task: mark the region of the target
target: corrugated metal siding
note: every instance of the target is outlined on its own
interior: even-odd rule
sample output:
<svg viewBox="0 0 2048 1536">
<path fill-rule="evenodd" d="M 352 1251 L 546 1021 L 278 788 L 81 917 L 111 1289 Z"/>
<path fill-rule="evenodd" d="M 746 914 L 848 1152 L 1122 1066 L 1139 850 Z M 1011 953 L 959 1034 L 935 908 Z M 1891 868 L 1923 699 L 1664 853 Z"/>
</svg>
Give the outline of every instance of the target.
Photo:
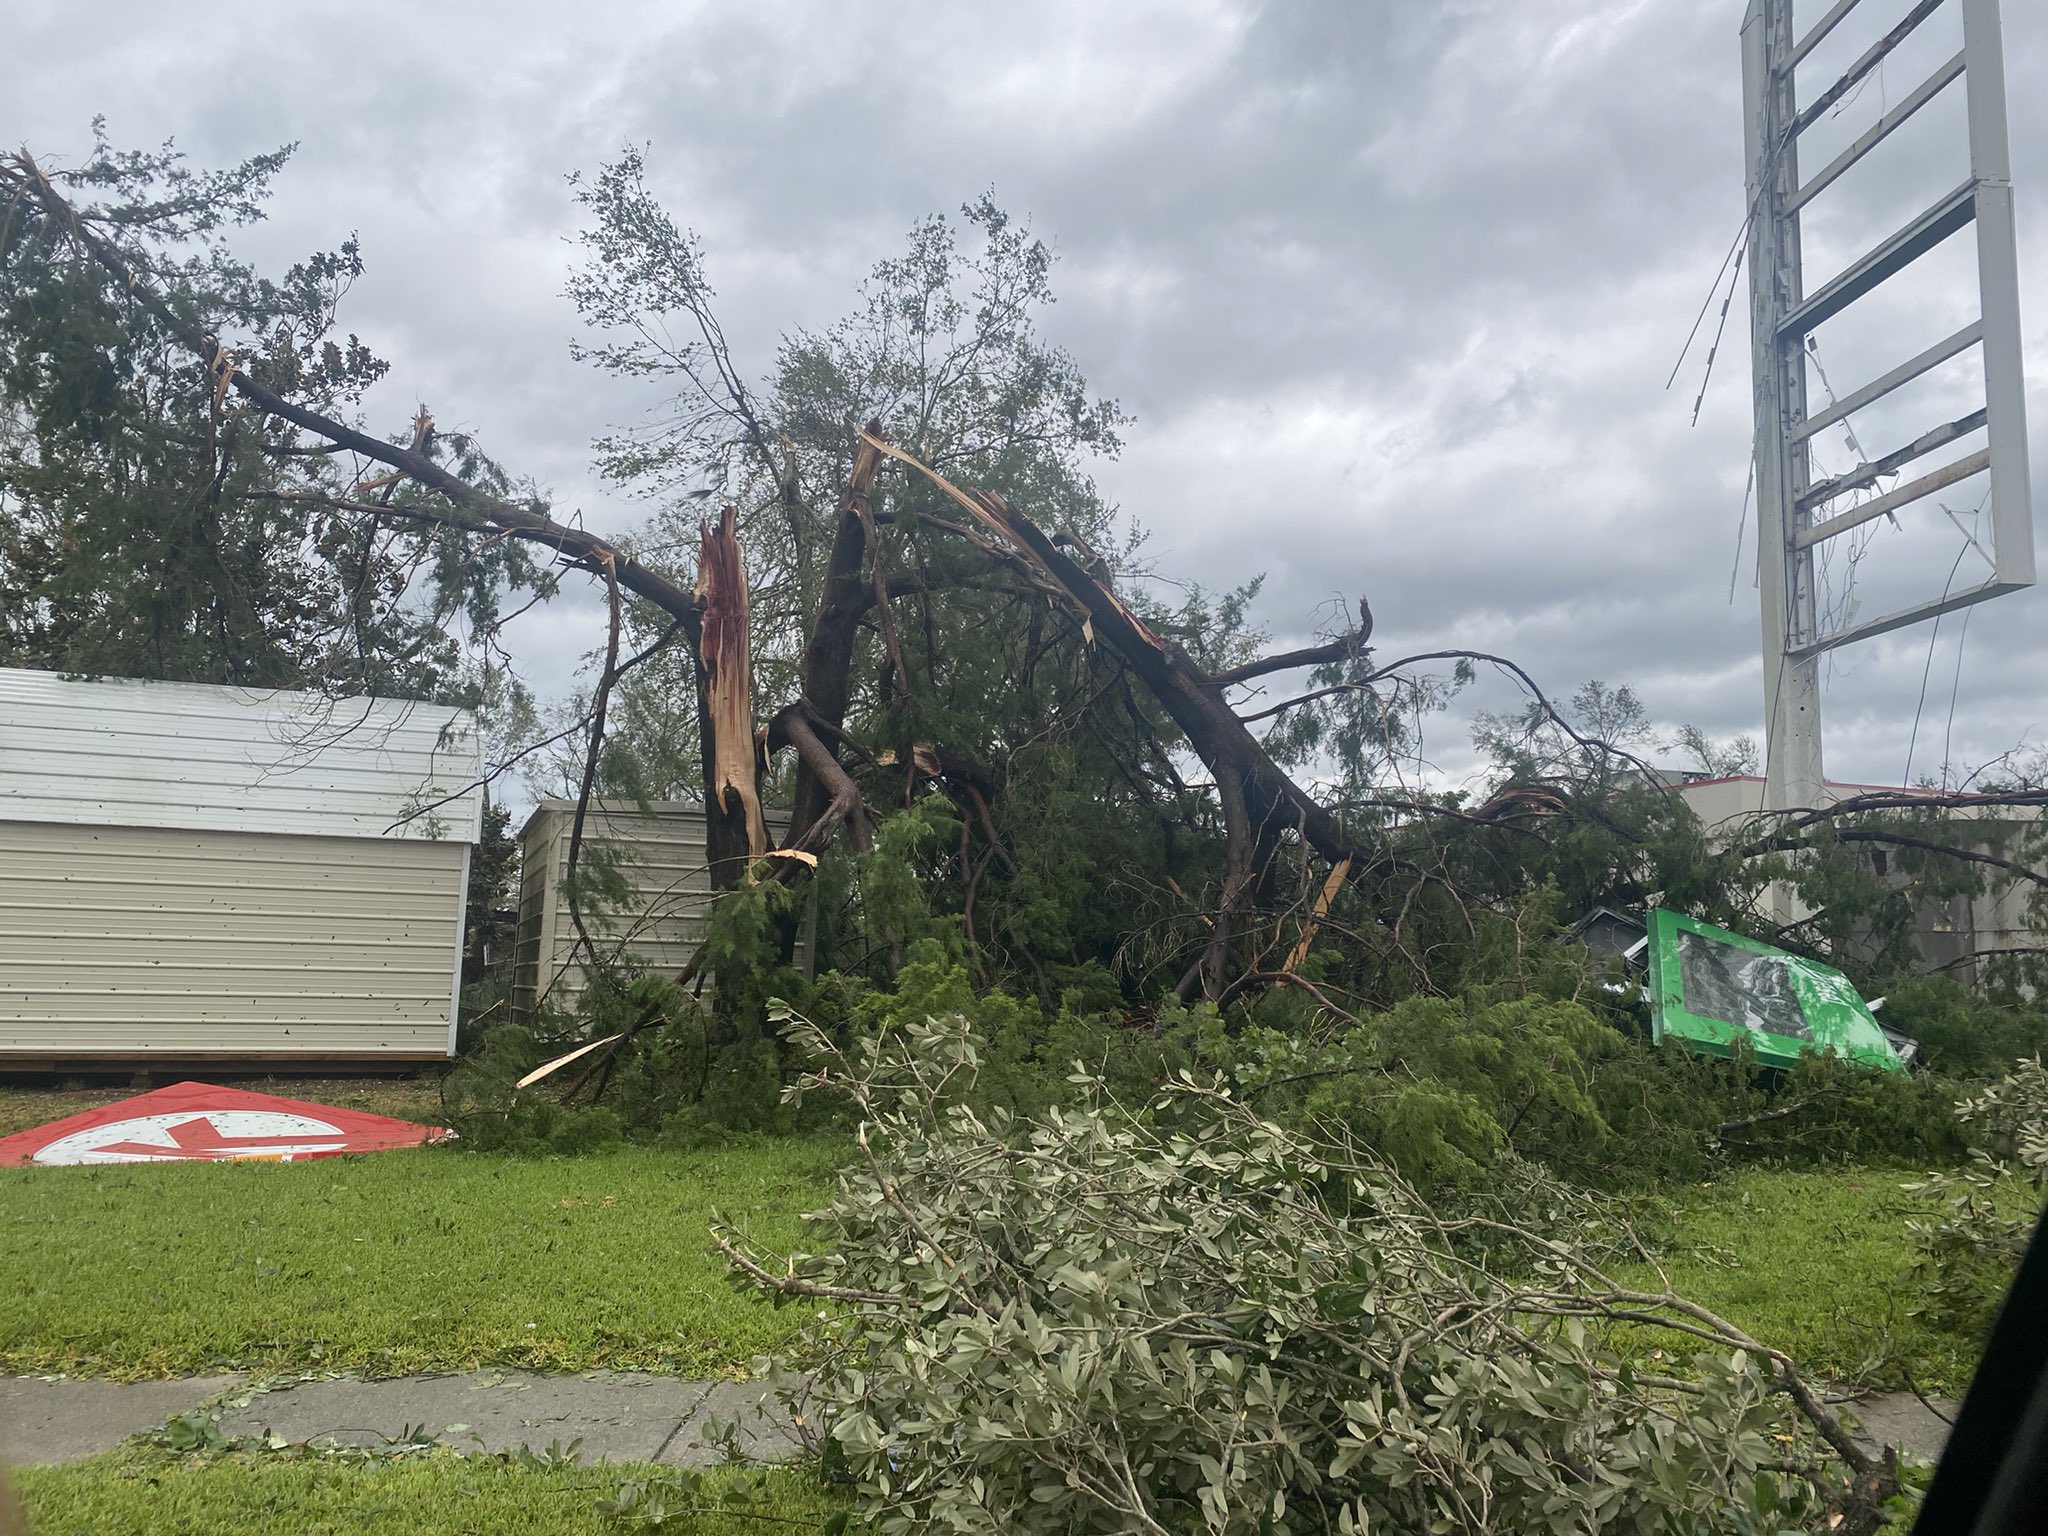
<svg viewBox="0 0 2048 1536">
<path fill-rule="evenodd" d="M 542 949 L 552 946 L 556 883 L 538 873 L 550 867 L 546 822 L 538 814 L 529 820 L 521 835 L 521 873 L 514 943 L 512 1002 L 514 1014 L 523 1019 L 532 1019 L 545 984 L 541 969 Z M 555 974 L 551 967 L 548 978 Z"/>
<path fill-rule="evenodd" d="M 191 1052 L 322 1056 L 445 1054 L 449 1048 L 456 930 L 462 916 L 465 843 L 282 836 L 259 833 L 81 826 L 0 820 L 0 1053 L 163 1055 Z"/>
<path fill-rule="evenodd" d="M 476 841 L 480 835 L 479 740 L 470 712 L 432 704 L 112 679 L 74 681 L 53 673 L 0 668 L 0 820 L 278 833 L 328 837 Z"/>
<path fill-rule="evenodd" d="M 586 923 L 599 946 L 620 950 L 646 969 L 675 973 L 693 958 L 707 933 L 711 899 L 702 808 L 693 804 L 663 802 L 643 811 L 629 802 L 593 802 L 586 818 L 585 848 L 612 859 L 630 894 L 611 911 L 585 909 Z M 567 876 L 569 839 L 574 801 L 543 800 L 523 828 L 519 929 L 515 943 L 514 1008 L 529 1017 L 541 1000 L 571 1011 L 586 982 L 583 965 L 576 959 L 576 932 L 560 886 Z M 771 834 L 780 833 L 787 821 L 769 813 Z M 799 964 L 807 962 L 807 945 L 800 939 Z"/>
</svg>

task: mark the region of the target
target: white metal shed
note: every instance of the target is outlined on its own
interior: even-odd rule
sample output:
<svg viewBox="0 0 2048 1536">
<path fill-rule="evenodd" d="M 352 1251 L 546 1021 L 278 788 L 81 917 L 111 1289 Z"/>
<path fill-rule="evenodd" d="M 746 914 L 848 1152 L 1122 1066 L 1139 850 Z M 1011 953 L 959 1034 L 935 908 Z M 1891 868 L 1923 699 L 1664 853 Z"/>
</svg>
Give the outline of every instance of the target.
<svg viewBox="0 0 2048 1536">
<path fill-rule="evenodd" d="M 613 910 L 594 910 L 585 915 L 595 941 L 631 955 L 651 970 L 676 971 L 689 961 L 707 934 L 711 901 L 704 812 L 699 804 L 661 801 L 643 808 L 628 801 L 592 801 L 586 814 L 585 841 L 594 861 L 607 860 L 627 887 L 627 898 Z M 514 1013 L 530 1018 L 543 1001 L 572 1013 L 588 979 L 576 952 L 576 936 L 564 891 L 575 801 L 549 798 L 539 803 L 521 831 L 521 879 L 513 974 Z"/>
<path fill-rule="evenodd" d="M 421 703 L 112 679 L 80 681 L 52 673 L 0 668 L 0 1067 L 217 1061 L 299 1064 L 440 1059 L 452 1054 L 469 857 L 481 827 L 478 733 L 468 711 Z"/>
<path fill-rule="evenodd" d="M 643 805 L 621 800 L 593 800 L 587 808 L 584 831 L 585 869 L 606 864 L 623 888 L 622 900 L 594 902 L 584 917 L 594 943 L 650 971 L 675 973 L 694 958 L 707 935 L 714 894 L 710 883 L 704 809 L 694 802 L 662 801 Z M 576 802 L 566 799 L 540 800 L 521 831 L 521 877 L 513 972 L 513 1009 L 519 1017 L 531 1019 L 544 1004 L 571 1015 L 589 980 L 564 889 Z M 809 973 L 811 926 L 808 915 L 797 939 L 797 968 Z M 770 808 L 765 815 L 771 836 L 780 836 L 787 828 L 787 811 Z"/>
</svg>

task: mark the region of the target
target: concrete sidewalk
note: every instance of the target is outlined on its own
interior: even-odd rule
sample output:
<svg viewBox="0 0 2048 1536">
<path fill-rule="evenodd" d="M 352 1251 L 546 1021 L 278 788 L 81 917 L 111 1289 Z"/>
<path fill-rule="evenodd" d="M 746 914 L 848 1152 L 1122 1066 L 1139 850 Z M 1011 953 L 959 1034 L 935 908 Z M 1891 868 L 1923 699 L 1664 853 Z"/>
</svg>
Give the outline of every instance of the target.
<svg viewBox="0 0 2048 1536">
<path fill-rule="evenodd" d="M 522 1445 L 536 1451 L 581 1440 L 582 1459 L 702 1465 L 719 1459 L 724 1452 L 708 1442 L 714 1421 L 737 1421 L 736 1445 L 750 1457 L 773 1460 L 796 1447 L 781 1423 L 772 1382 L 696 1382 L 659 1375 L 601 1371 L 569 1376 L 487 1370 L 460 1375 L 316 1380 L 260 1392 L 222 1412 L 221 1427 L 232 1436 L 256 1436 L 270 1430 L 295 1443 L 330 1437 L 340 1443 L 375 1446 L 417 1427 L 460 1448 L 501 1451 Z M 96 1455 L 224 1394 L 233 1405 L 251 1383 L 238 1375 L 126 1384 L 89 1380 L 0 1377 L 0 1459 L 18 1465 L 61 1463 Z M 1920 1457 L 1938 1457 L 1948 1432 L 1944 1420 L 1908 1394 L 1883 1393 L 1843 1402 L 1871 1443 L 1892 1444 Z"/>
<path fill-rule="evenodd" d="M 582 1459 L 697 1465 L 719 1460 L 724 1452 L 706 1441 L 715 1421 L 737 1421 L 737 1446 L 753 1458 L 770 1459 L 791 1453 L 796 1444 L 781 1426 L 772 1384 L 692 1381 L 650 1374 L 611 1372 L 559 1375 L 489 1370 L 459 1375 L 411 1377 L 374 1381 L 346 1378 L 310 1381 L 258 1393 L 235 1407 L 247 1378 L 220 1376 L 127 1384 L 88 1380 L 0 1377 L 0 1458 L 14 1465 L 57 1464 L 93 1456 L 227 1393 L 220 1427 L 231 1436 L 256 1436 L 270 1430 L 295 1443 L 324 1438 L 347 1444 L 377 1446 L 417 1426 L 457 1447 L 500 1451 L 523 1445 L 536 1451 L 579 1440 Z"/>
</svg>

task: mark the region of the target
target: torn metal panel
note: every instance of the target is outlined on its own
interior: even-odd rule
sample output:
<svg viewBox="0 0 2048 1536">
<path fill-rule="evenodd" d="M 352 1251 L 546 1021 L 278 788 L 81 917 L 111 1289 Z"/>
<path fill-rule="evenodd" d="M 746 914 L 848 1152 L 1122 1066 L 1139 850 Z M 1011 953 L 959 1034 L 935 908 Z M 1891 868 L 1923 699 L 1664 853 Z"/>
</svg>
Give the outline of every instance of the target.
<svg viewBox="0 0 2048 1536">
<path fill-rule="evenodd" d="M 1878 1069 L 1901 1070 L 1906 1066 L 1858 992 L 1838 970 L 1663 908 L 1648 913 L 1650 992 L 1653 1039 L 1675 1038 L 1704 1053 L 1730 1057 L 1741 1043 L 1762 1065 L 1788 1069 L 1804 1056 L 1827 1051 Z"/>
</svg>

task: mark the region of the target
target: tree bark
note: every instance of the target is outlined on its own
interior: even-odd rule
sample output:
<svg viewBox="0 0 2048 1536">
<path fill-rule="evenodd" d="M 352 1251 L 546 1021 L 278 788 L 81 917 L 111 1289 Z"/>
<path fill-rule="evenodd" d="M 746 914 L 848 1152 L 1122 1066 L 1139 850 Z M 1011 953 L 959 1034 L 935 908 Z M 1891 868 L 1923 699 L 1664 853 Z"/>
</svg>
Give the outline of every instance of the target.
<svg viewBox="0 0 2048 1536">
<path fill-rule="evenodd" d="M 1230 982 L 1233 928 L 1288 831 L 1333 865 L 1348 860 L 1353 876 L 1386 868 L 1388 857 L 1351 839 L 1334 816 L 1278 766 L 1224 698 L 1225 677 L 1239 680 L 1330 656 L 1330 646 L 1237 667 L 1221 677 L 1207 673 L 1175 642 L 1156 633 L 1125 605 L 1104 580 L 1083 567 L 998 493 L 962 490 L 911 455 L 880 438 L 862 434 L 867 445 L 923 474 L 1003 543 L 1019 551 L 1064 596 L 1090 642 L 1101 641 L 1115 650 L 1159 701 L 1215 778 L 1225 818 L 1226 862 L 1220 909 L 1200 959 L 1182 983 L 1183 995 L 1219 996 Z M 1336 643 L 1338 651 L 1361 644 L 1371 617 L 1363 610 L 1359 636 Z"/>
<path fill-rule="evenodd" d="M 828 561 L 818 613 L 807 640 L 802 677 L 803 701 L 813 719 L 827 727 L 818 744 L 835 769 L 840 765 L 834 744 L 850 705 L 852 665 L 861 616 L 874 601 L 872 586 L 864 575 L 874 528 L 869 495 L 883 456 L 874 444 L 887 442 L 875 420 L 859 438 Z M 800 754 L 792 789 L 791 838 L 799 837 L 829 813 L 840 793 L 808 754 Z"/>
<path fill-rule="evenodd" d="M 800 764 L 808 770 L 822 788 L 826 797 L 824 807 L 805 827 L 793 827 L 787 846 L 799 852 L 820 853 L 829 845 L 840 823 L 846 823 L 855 848 L 865 853 L 872 844 L 866 809 L 856 784 L 827 741 L 838 731 L 823 732 L 801 701 L 780 711 L 772 722 L 765 738 L 769 752 L 786 745 L 796 749 Z"/>
<path fill-rule="evenodd" d="M 728 504 L 715 525 L 702 525 L 699 574 L 695 595 L 703 607 L 694 650 L 704 774 L 707 858 L 713 890 L 736 890 L 750 865 L 770 849 L 760 799 L 761 757 L 755 734 L 750 665 L 748 592 L 742 552 L 735 528 L 736 510 Z"/>
</svg>

